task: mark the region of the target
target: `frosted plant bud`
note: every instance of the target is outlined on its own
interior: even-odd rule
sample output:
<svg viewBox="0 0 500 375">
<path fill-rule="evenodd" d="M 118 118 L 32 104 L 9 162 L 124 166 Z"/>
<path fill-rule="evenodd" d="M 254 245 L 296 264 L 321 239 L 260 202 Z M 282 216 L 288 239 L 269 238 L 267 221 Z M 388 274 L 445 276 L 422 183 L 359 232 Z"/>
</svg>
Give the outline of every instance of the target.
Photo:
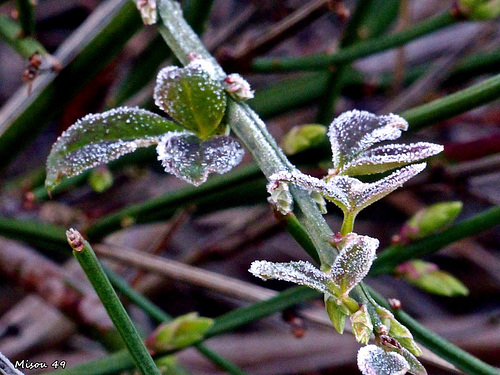
<svg viewBox="0 0 500 375">
<path fill-rule="evenodd" d="M 250 89 L 250 85 L 243 77 L 236 73 L 234 73 L 229 75 L 224 79 L 226 91 L 237 101 L 243 101 L 254 98 L 254 91 Z"/>
<path fill-rule="evenodd" d="M 329 272 L 332 280 L 340 289 L 341 295 L 348 295 L 349 291 L 356 285 L 367 275 L 375 257 L 376 250 L 379 245 L 379 240 L 370 237 L 358 235 L 354 233 L 350 233 L 345 236 L 343 242 L 338 246 L 340 251 Z"/>
<path fill-rule="evenodd" d="M 330 293 L 327 285 L 329 281 L 328 275 L 309 263 L 304 261 L 297 261 L 286 263 L 278 263 L 266 261 L 253 261 L 248 271 L 257 277 L 258 277 L 264 280 L 273 279 L 292 282 L 300 285 L 304 285 L 326 294 Z"/>
<path fill-rule="evenodd" d="M 141 17 L 145 25 L 151 25 L 156 23 L 157 21 L 156 0 L 137 0 L 136 2 L 137 8 L 139 11 L 141 15 Z"/>
<path fill-rule="evenodd" d="M 366 305 L 362 305 L 351 317 L 352 331 L 355 337 L 358 342 L 366 345 L 370 338 L 373 331 L 373 325 L 367 309 Z"/>
<path fill-rule="evenodd" d="M 289 187 L 287 183 L 277 182 L 271 182 L 267 185 L 267 189 L 271 196 L 268 199 L 269 203 L 275 206 L 278 211 L 283 215 L 290 213 L 293 209 L 293 198 L 289 190 Z"/>
<path fill-rule="evenodd" d="M 403 375 L 411 368 L 405 358 L 399 354 L 394 352 L 387 352 L 375 345 L 368 345 L 363 347 L 358 351 L 357 362 L 359 368 L 363 375 Z"/>
<path fill-rule="evenodd" d="M 158 144 L 157 149 L 158 158 L 161 162 L 166 171 L 196 186 L 198 186 L 207 180 L 209 174 L 214 173 L 224 174 L 241 162 L 244 152 L 239 142 L 228 136 L 215 136 L 203 141 L 194 134 L 187 132 L 171 132 L 164 136 Z"/>
</svg>

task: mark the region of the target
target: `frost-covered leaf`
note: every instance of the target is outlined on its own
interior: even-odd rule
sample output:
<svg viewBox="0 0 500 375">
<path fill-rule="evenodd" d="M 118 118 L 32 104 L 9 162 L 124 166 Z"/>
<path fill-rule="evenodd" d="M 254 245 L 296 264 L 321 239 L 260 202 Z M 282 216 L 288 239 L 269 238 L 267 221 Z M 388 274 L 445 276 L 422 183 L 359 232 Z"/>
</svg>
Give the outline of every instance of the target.
<svg viewBox="0 0 500 375">
<path fill-rule="evenodd" d="M 409 370 L 410 366 L 404 357 L 397 353 L 393 352 L 387 352 L 375 345 L 368 345 L 363 347 L 358 351 L 357 362 L 359 368 L 363 375 L 404 375 Z"/>
<path fill-rule="evenodd" d="M 407 181 L 425 169 L 426 163 L 421 163 L 419 164 L 413 164 L 402 168 L 396 171 L 384 178 L 375 182 L 371 183 L 351 184 L 354 188 L 352 192 L 352 200 L 351 205 L 358 210 L 364 208 L 387 195 L 401 186 Z M 340 179 L 342 176 L 338 176 Z"/>
<path fill-rule="evenodd" d="M 243 148 L 238 141 L 228 136 L 214 136 L 204 141 L 192 133 L 186 132 L 172 132 L 164 136 L 158 144 L 157 149 L 158 157 L 166 171 L 196 186 L 206 181 L 210 173 L 217 173 L 222 174 L 227 172 L 241 162 L 244 152 Z"/>
<path fill-rule="evenodd" d="M 357 157 L 347 163 L 340 169 L 339 173 L 350 176 L 357 175 L 361 175 L 379 173 L 409 164 L 429 157 L 437 154 L 443 151 L 443 146 L 426 142 L 420 142 L 409 144 L 392 144 L 375 147 L 363 152 Z"/>
<path fill-rule="evenodd" d="M 344 165 L 349 163 L 354 159 L 362 152 L 366 150 L 376 143 L 387 140 L 393 140 L 399 138 L 402 130 L 406 130 L 408 126 L 406 120 L 399 116 L 392 114 L 382 116 L 378 116 L 366 111 L 353 110 L 342 114 L 333 121 L 329 128 L 328 135 L 331 143 L 333 164 L 336 169 L 342 169 Z"/>
<path fill-rule="evenodd" d="M 367 274 L 375 258 L 376 249 L 379 247 L 379 240 L 366 236 L 358 235 L 354 233 L 350 233 L 345 236 L 343 240 L 338 246 L 340 251 L 329 272 L 332 281 L 339 287 L 342 294 L 347 295 L 351 289 L 363 279 Z"/>
<path fill-rule="evenodd" d="M 85 170 L 114 160 L 125 154 L 130 153 L 141 147 L 146 147 L 157 143 L 162 135 L 168 132 L 180 129 L 178 125 L 166 119 L 151 112 L 135 108 L 122 107 L 98 114 L 90 114 L 79 120 L 65 131 L 54 144 L 47 160 L 47 174 L 45 185 L 50 192 L 59 182 L 62 175 L 70 177 L 79 174 Z"/>
<path fill-rule="evenodd" d="M 297 170 L 291 172 L 283 171 L 278 172 L 270 176 L 270 187 L 272 183 L 285 182 L 293 183 L 302 187 L 311 192 L 317 192 L 338 205 L 343 209 L 350 206 L 349 201 L 348 192 L 342 184 L 342 180 L 338 180 L 339 184 L 335 183 L 325 182 L 325 180 L 320 179 L 304 174 Z M 343 180 L 348 177 L 342 176 Z"/>
<path fill-rule="evenodd" d="M 409 369 L 408 372 L 414 375 L 427 375 L 427 372 L 424 366 L 418 360 L 410 351 L 403 347 L 399 352 L 400 355 L 407 361 L 409 365 Z"/>
<path fill-rule="evenodd" d="M 155 103 L 186 129 L 205 139 L 212 135 L 216 134 L 226 108 L 226 96 L 222 84 L 213 78 L 201 59 L 197 59 L 184 68 L 173 67 L 167 67 L 161 70 L 158 75 L 154 92 Z"/>
<path fill-rule="evenodd" d="M 264 280 L 273 279 L 292 282 L 300 285 L 304 285 L 326 294 L 330 293 L 327 286 L 329 281 L 328 274 L 321 271 L 310 263 L 303 261 L 297 261 L 285 263 L 278 263 L 266 261 L 253 261 L 248 271 L 257 277 L 258 277 Z"/>
</svg>

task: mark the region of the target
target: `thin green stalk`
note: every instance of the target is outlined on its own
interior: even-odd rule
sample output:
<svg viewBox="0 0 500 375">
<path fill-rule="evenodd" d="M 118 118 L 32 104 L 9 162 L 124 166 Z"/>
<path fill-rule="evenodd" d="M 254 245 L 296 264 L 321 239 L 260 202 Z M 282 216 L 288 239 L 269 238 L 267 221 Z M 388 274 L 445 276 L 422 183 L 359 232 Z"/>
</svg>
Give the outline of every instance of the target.
<svg viewBox="0 0 500 375">
<path fill-rule="evenodd" d="M 148 299 L 130 287 L 126 281 L 110 270 L 104 267 L 104 269 L 108 278 L 115 288 L 133 303 L 143 310 L 147 314 L 159 323 L 168 322 L 172 320 L 172 317 L 159 308 Z M 197 343 L 194 346 L 198 351 L 218 366 L 234 375 L 243 375 L 246 373 L 234 364 L 211 350 L 202 343 Z"/>
<path fill-rule="evenodd" d="M 31 37 L 21 37 L 22 30 L 19 24 L 8 17 L 4 15 L 0 15 L 0 38 L 3 40 L 20 55 L 26 60 L 36 52 L 43 54 L 47 53 L 46 49 L 35 39 Z"/>
<path fill-rule="evenodd" d="M 348 63 L 347 63 L 337 65 L 334 71 L 330 72 L 330 75 L 327 81 L 327 87 L 324 95 L 320 101 L 318 112 L 316 118 L 317 123 L 326 124 L 331 122 L 335 112 L 335 104 L 341 92 L 345 77 L 348 71 Z M 354 44 L 360 39 L 358 31 L 375 0 L 360 0 L 357 3 L 353 14 L 350 19 L 348 24 L 340 41 L 339 47 L 342 49 Z"/>
<path fill-rule="evenodd" d="M 351 62 L 359 58 L 400 46 L 410 41 L 456 23 L 458 19 L 452 16 L 450 10 L 425 20 L 413 26 L 409 29 L 383 37 L 358 43 L 332 54 L 321 54 L 309 56 L 293 58 L 272 59 L 266 58 L 255 59 L 252 64 L 252 70 L 255 72 L 263 72 L 305 70 L 313 70 L 326 69 L 333 65 Z"/>
<path fill-rule="evenodd" d="M 142 25 L 140 18 L 133 2 L 126 0 L 107 0 L 63 43 L 54 56 L 61 62 L 63 69 L 58 75 L 52 74 L 41 75 L 34 81 L 31 95 L 28 97 L 24 88 L 18 91 L 2 108 L 0 112 L 0 158 L 4 169 L 29 143 L 62 109 L 67 102 L 77 93 L 86 82 L 110 62 L 126 42 Z"/>
<path fill-rule="evenodd" d="M 25 37 L 33 35 L 35 30 L 35 21 L 34 6 L 30 0 L 16 0 L 17 7 L 19 18 L 20 23 L 22 28 L 22 37 Z"/>
<path fill-rule="evenodd" d="M 492 77 L 458 92 L 406 111 L 400 114 L 403 117 L 410 123 L 410 130 L 415 131 L 434 123 L 453 117 L 490 102 L 500 99 L 500 73 Z"/>
<path fill-rule="evenodd" d="M 488 210 L 456 224 L 440 233 L 428 236 L 422 239 L 408 245 L 393 245 L 378 255 L 374 262 L 370 271 L 370 275 L 375 275 L 388 273 L 392 273 L 395 267 L 403 262 L 430 254 L 456 241 L 473 236 L 490 229 L 500 224 L 500 206 L 496 206 Z"/>
<path fill-rule="evenodd" d="M 106 276 L 93 250 L 88 242 L 84 240 L 80 233 L 73 229 L 67 231 L 67 237 L 69 243 L 73 249 L 73 254 L 80 264 L 104 306 L 113 323 L 120 334 L 130 354 L 133 358 L 137 369 L 144 375 L 160 374 L 154 362 L 126 311 L 120 301 L 109 280 Z"/>
<path fill-rule="evenodd" d="M 416 340 L 433 352 L 469 375 L 499 375 L 499 369 L 489 365 L 454 345 L 435 333 L 426 328 L 415 320 L 401 309 L 391 310 L 399 321 L 409 328 Z M 392 309 L 386 300 L 375 291 L 369 287 L 365 286 L 369 291 L 370 295 L 375 299 L 377 303 L 386 308 Z"/>
</svg>

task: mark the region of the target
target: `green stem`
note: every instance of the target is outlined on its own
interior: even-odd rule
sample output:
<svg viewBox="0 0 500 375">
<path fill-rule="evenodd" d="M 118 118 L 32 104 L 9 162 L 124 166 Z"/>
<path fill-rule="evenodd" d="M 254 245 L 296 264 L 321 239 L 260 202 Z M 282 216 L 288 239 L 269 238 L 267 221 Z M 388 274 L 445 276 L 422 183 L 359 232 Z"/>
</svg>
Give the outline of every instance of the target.
<svg viewBox="0 0 500 375">
<path fill-rule="evenodd" d="M 36 52 L 43 54 L 47 53 L 46 49 L 35 39 L 31 37 L 21 37 L 22 30 L 19 24 L 4 15 L 0 15 L 0 38 L 2 39 L 22 57 L 26 60 Z"/>
<path fill-rule="evenodd" d="M 30 0 L 16 0 L 17 8 L 19 16 L 19 20 L 22 28 L 22 37 L 25 37 L 33 35 L 35 28 L 35 18 L 34 9 L 33 5 Z"/>
<path fill-rule="evenodd" d="M 121 336 L 139 371 L 144 375 L 160 374 L 154 362 L 126 311 L 120 301 L 109 280 L 106 276 L 93 250 L 88 242 L 84 240 L 80 233 L 75 230 L 68 230 L 67 235 L 68 241 L 73 249 L 73 254 L 80 264 L 86 274 L 114 324 Z"/>
<path fill-rule="evenodd" d="M 422 239 L 408 245 L 392 245 L 380 254 L 375 260 L 370 271 L 370 275 L 375 275 L 388 273 L 392 273 L 396 266 L 404 262 L 415 258 L 419 258 L 425 255 L 430 254 L 454 242 L 477 234 L 490 229 L 500 224 L 500 206 L 496 206 L 475 216 L 460 222 L 440 233 L 428 236 Z"/>
<path fill-rule="evenodd" d="M 398 309 L 392 311 L 397 319 L 411 331 L 417 341 L 442 358 L 454 365 L 461 370 L 470 375 L 498 375 L 500 370 L 487 364 L 454 345 L 435 333 L 429 330 L 415 320 L 402 310 Z M 391 309 L 389 305 L 385 299 L 372 289 L 364 286 L 369 290 L 370 294 L 376 301 L 380 305 L 388 309 Z"/>
<path fill-rule="evenodd" d="M 147 314 L 153 318 L 157 323 L 169 322 L 173 318 L 159 308 L 148 299 L 130 287 L 125 280 L 107 268 L 104 268 L 107 276 L 110 281 L 116 289 L 133 303 L 143 310 Z M 211 350 L 202 343 L 197 343 L 194 346 L 198 351 L 218 366 L 234 375 L 243 375 L 246 373 L 234 364 Z"/>
<path fill-rule="evenodd" d="M 142 25 L 139 15 L 133 2 L 124 0 L 114 0 L 102 3 L 99 7 L 61 46 L 54 56 L 61 62 L 63 69 L 59 74 L 47 74 L 39 77 L 34 81 L 32 94 L 28 97 L 25 90 L 20 90 L 0 109 L 0 158 L 4 169 L 29 143 L 59 112 L 64 106 L 81 88 L 86 82 L 104 67 L 114 58 L 125 43 Z"/>
<path fill-rule="evenodd" d="M 355 219 L 357 215 L 357 212 L 344 211 L 344 216 L 342 226 L 340 231 L 341 235 L 345 235 L 349 233 L 353 232 L 354 224 Z"/>
<path fill-rule="evenodd" d="M 286 71 L 303 70 L 313 70 L 326 69 L 333 65 L 348 63 L 360 58 L 383 51 L 387 49 L 394 48 L 457 22 L 457 19 L 453 17 L 450 10 L 425 20 L 409 29 L 390 35 L 373 40 L 369 40 L 352 45 L 333 54 L 322 54 L 303 57 L 275 59 L 263 58 L 255 59 L 252 65 L 253 71 L 258 72 Z"/>
<path fill-rule="evenodd" d="M 401 115 L 409 122 L 411 131 L 415 131 L 429 125 L 458 115 L 485 104 L 500 99 L 500 73 L 494 76 L 481 82 L 455 93 L 401 113 Z"/>
</svg>

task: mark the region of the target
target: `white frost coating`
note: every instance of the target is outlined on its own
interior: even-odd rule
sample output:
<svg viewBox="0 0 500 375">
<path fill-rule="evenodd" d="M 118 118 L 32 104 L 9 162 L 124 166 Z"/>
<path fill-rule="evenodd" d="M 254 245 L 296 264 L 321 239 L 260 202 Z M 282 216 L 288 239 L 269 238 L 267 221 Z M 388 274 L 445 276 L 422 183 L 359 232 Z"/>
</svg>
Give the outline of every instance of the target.
<svg viewBox="0 0 500 375">
<path fill-rule="evenodd" d="M 393 352 L 387 352 L 375 345 L 366 345 L 358 350 L 357 363 L 359 368 L 363 375 L 405 375 L 410 368 L 408 363 L 400 354 Z"/>
<path fill-rule="evenodd" d="M 297 261 L 286 263 L 278 263 L 266 261 L 253 261 L 248 271 L 257 277 L 258 277 L 264 280 L 273 279 L 292 282 L 301 285 L 307 286 L 321 292 L 331 294 L 327 286 L 329 279 L 327 274 L 321 271 L 311 264 L 311 263 L 303 261 Z"/>
<path fill-rule="evenodd" d="M 354 192 L 353 197 L 353 207 L 358 208 L 363 208 L 384 197 L 401 186 L 407 181 L 426 168 L 426 163 L 420 163 L 418 164 L 413 164 L 402 168 L 394 172 L 390 175 L 373 183 L 362 183 L 359 190 Z"/>
<path fill-rule="evenodd" d="M 212 63 L 202 58 L 195 58 L 185 67 L 194 70 L 199 70 L 204 71 L 209 74 L 210 77 L 214 79 L 216 75 L 215 73 L 215 69 Z"/>
<path fill-rule="evenodd" d="M 358 235 L 354 233 L 349 233 L 342 239 L 340 252 L 333 264 L 329 272 L 331 278 L 341 289 L 342 293 L 347 295 L 353 287 L 361 281 L 368 273 L 375 258 L 376 250 L 380 244 L 377 239 L 366 236 Z"/>
<path fill-rule="evenodd" d="M 345 164 L 340 168 L 339 173 L 348 175 L 378 173 L 433 156 L 443 151 L 444 147 L 440 145 L 426 142 L 418 142 L 409 144 L 390 144 L 376 147 L 363 152 L 353 159 Z M 369 166 L 372 168 L 362 168 Z M 372 166 L 379 166 L 374 168 Z"/>
<path fill-rule="evenodd" d="M 210 173 L 217 173 L 221 174 L 225 173 L 241 162 L 244 152 L 239 142 L 232 138 L 227 136 L 215 136 L 203 142 L 196 136 L 189 132 L 172 132 L 165 135 L 158 144 L 157 149 L 158 158 L 161 162 L 166 171 L 196 186 L 206 181 Z"/>
<path fill-rule="evenodd" d="M 406 130 L 408 126 L 406 120 L 399 116 L 392 114 L 381 116 L 377 116 L 369 112 L 356 110 L 343 113 L 332 122 L 329 128 L 328 134 L 331 144 L 334 168 L 340 169 L 344 163 L 351 161 L 356 156 L 376 143 L 387 140 L 393 140 L 399 138 L 402 130 Z"/>
</svg>

